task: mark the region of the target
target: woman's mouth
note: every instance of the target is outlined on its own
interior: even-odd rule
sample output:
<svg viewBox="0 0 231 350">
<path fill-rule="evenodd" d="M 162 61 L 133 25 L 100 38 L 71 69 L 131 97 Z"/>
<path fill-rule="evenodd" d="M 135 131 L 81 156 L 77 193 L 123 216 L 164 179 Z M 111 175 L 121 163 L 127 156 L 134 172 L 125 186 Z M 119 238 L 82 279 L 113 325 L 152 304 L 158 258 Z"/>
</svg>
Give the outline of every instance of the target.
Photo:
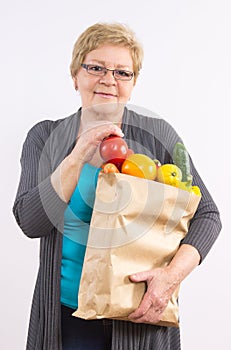
<svg viewBox="0 0 231 350">
<path fill-rule="evenodd" d="M 115 98 L 118 96 L 112 93 L 100 92 L 95 92 L 96 95 L 101 97 L 104 98 L 108 99 Z"/>
</svg>

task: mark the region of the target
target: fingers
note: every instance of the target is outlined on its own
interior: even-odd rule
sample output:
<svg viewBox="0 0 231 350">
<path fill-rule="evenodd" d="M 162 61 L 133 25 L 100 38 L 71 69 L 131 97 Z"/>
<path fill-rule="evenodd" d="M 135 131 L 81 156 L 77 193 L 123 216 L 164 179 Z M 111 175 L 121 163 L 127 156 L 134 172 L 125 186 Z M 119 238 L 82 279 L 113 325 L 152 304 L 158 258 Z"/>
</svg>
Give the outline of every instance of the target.
<svg viewBox="0 0 231 350">
<path fill-rule="evenodd" d="M 89 134 L 92 133 L 97 140 L 102 141 L 103 139 L 104 138 L 112 134 L 121 137 L 125 136 L 124 135 L 121 129 L 115 124 L 111 122 L 105 121 L 100 121 L 86 125 L 84 129 L 80 135 L 79 134 L 79 138 L 83 135 Z"/>
<path fill-rule="evenodd" d="M 133 312 L 129 315 L 129 319 L 138 319 L 143 316 L 144 316 L 152 305 L 152 303 L 150 299 L 148 298 L 146 294 L 145 294 L 138 308 Z"/>
<path fill-rule="evenodd" d="M 117 126 L 111 125 L 113 126 L 109 126 L 102 128 L 101 126 L 100 130 L 98 127 L 97 129 L 92 131 L 93 134 L 96 141 L 102 142 L 104 138 L 109 137 L 107 136 L 113 135 L 121 137 L 125 136 L 124 135 L 121 129 L 120 130 Z"/>
<path fill-rule="evenodd" d="M 161 317 L 163 313 L 159 310 L 154 310 L 150 308 L 145 314 L 140 317 L 132 317 L 132 313 L 128 318 L 129 320 L 134 323 L 145 323 L 154 324 L 158 324 L 158 322 L 160 322 L 162 318 Z"/>
<path fill-rule="evenodd" d="M 147 281 L 149 280 L 151 276 L 151 272 L 149 271 L 141 271 L 143 272 L 136 273 L 129 276 L 129 277 L 132 282 L 138 282 Z"/>
<path fill-rule="evenodd" d="M 158 323 L 161 319 L 161 317 L 165 308 L 164 306 L 159 305 L 158 301 L 154 304 L 151 299 L 146 293 L 139 307 L 133 312 L 128 316 L 129 320 L 136 323 L 154 323 L 152 324 Z"/>
<path fill-rule="evenodd" d="M 97 152 L 99 146 L 103 139 L 113 134 L 123 138 L 124 135 L 121 129 L 116 125 L 111 122 L 103 121 L 95 123 L 88 124 L 88 128 L 84 127 L 84 131 L 79 135 L 76 141 L 76 144 L 72 152 L 73 158 L 84 163 L 91 161 L 91 160 Z"/>
<path fill-rule="evenodd" d="M 161 269 L 154 269 L 156 270 L 145 271 L 133 274 L 129 276 L 131 281 L 137 283 L 142 282 L 146 282 L 147 286 L 147 289 L 142 299 L 138 308 L 133 312 L 129 315 L 129 319 L 133 322 L 141 323 L 152 323 L 154 324 L 159 322 L 164 311 L 167 305 L 169 299 L 166 295 L 166 290 L 168 290 L 163 280 L 165 275 Z"/>
</svg>

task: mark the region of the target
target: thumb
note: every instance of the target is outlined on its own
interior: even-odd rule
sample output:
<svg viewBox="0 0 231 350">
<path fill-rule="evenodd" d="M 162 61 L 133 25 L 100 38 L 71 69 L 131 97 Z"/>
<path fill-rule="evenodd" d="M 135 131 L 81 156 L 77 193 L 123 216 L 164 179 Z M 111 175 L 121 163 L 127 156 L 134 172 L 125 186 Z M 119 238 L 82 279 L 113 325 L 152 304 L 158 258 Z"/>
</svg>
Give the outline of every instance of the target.
<svg viewBox="0 0 231 350">
<path fill-rule="evenodd" d="M 142 271 L 144 272 L 140 272 L 130 275 L 129 277 L 132 282 L 139 282 L 146 281 L 148 280 L 150 276 L 150 272 L 148 271 Z"/>
</svg>

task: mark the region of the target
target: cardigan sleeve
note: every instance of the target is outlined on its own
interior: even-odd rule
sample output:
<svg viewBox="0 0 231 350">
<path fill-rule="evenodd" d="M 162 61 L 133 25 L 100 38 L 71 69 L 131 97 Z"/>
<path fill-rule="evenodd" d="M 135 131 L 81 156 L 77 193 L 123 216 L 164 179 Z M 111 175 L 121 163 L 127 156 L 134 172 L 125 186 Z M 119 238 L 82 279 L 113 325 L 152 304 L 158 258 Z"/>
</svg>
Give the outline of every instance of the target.
<svg viewBox="0 0 231 350">
<path fill-rule="evenodd" d="M 199 186 L 202 196 L 197 210 L 193 218 L 191 219 L 189 229 L 187 234 L 181 243 L 189 244 L 195 247 L 198 251 L 200 255 L 202 261 L 206 256 L 209 252 L 218 237 L 222 227 L 219 210 L 218 210 L 217 206 L 207 188 L 197 171 L 191 159 L 191 172 L 193 176 L 193 184 Z"/>
<path fill-rule="evenodd" d="M 44 152 L 46 140 L 49 138 L 49 128 L 52 121 L 45 121 L 37 124 L 29 131 L 23 146 L 21 158 L 21 174 L 18 188 L 13 208 L 14 215 L 19 226 L 26 235 L 31 238 L 35 238 L 49 235 L 55 226 L 61 233 L 63 225 L 63 214 L 67 204 L 62 201 L 52 186 L 50 177 L 51 173 L 51 160 L 48 153 Z"/>
</svg>

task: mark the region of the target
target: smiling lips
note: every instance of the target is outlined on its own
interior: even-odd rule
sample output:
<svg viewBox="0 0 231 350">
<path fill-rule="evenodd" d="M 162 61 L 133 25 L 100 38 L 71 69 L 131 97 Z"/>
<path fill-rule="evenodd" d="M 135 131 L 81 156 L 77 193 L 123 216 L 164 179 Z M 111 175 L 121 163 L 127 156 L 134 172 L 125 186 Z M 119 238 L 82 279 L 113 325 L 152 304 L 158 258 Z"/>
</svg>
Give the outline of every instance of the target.
<svg viewBox="0 0 231 350">
<path fill-rule="evenodd" d="M 117 97 L 117 95 L 112 93 L 104 92 L 98 91 L 100 92 L 94 92 L 95 94 L 100 96 L 101 97 L 110 99 L 111 98 Z"/>
</svg>

